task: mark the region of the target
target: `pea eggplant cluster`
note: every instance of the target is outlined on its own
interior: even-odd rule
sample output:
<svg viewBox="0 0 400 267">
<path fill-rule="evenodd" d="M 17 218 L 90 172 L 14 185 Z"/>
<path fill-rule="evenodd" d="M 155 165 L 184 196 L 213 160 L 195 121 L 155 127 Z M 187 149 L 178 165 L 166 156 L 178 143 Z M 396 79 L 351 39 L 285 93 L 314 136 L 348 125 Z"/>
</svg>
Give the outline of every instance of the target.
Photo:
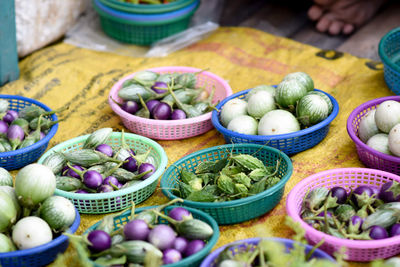
<svg viewBox="0 0 400 267">
<path fill-rule="evenodd" d="M 375 186 L 361 185 L 347 193 L 345 188 L 336 186 L 329 189 L 322 187 L 316 188 L 309 192 L 304 200 L 301 216 L 303 220 L 316 229 L 339 238 L 362 240 L 371 240 L 382 239 L 395 236 L 400 235 L 400 198 L 400 184 L 395 181 L 388 181 L 379 188 Z"/>
<path fill-rule="evenodd" d="M 150 177 L 156 170 L 156 164 L 153 157 L 149 156 L 151 149 L 142 154 L 138 154 L 126 144 L 123 132 L 121 135 L 121 147 L 115 148 L 106 143 L 112 132 L 112 128 L 102 128 L 92 133 L 86 140 L 82 149 L 63 153 L 56 152 L 48 156 L 42 163 L 49 167 L 56 176 L 57 185 L 57 189 L 83 194 L 92 193 L 103 193 L 110 192 L 131 186 L 140 182 Z"/>
<path fill-rule="evenodd" d="M 23 148 L 32 145 L 45 137 L 52 126 L 58 122 L 45 117 L 62 110 L 46 112 L 45 110 L 40 107 L 34 105 L 26 106 L 22 109 L 18 111 L 9 108 L 9 101 L 2 99 L 0 102 L 0 152 L 5 152 Z"/>
<path fill-rule="evenodd" d="M 236 154 L 216 161 L 202 161 L 196 168 L 194 173 L 184 169 L 181 170 L 179 185 L 177 192 L 178 196 L 187 200 L 203 202 L 220 202 L 243 198 L 260 193 L 280 182 L 280 178 L 277 172 L 279 165 L 279 160 L 276 166 L 266 166 L 260 159 L 248 154 Z"/>
<path fill-rule="evenodd" d="M 197 73 L 173 73 L 159 74 L 148 70 L 139 72 L 131 79 L 127 80 L 123 83 L 121 88 L 118 92 L 118 96 L 125 102 L 119 103 L 114 100 L 113 101 L 119 105 L 121 109 L 132 115 L 159 120 L 177 120 L 196 117 L 211 111 L 214 107 L 212 103 L 214 94 L 214 90 L 210 93 L 203 88 L 196 87 L 197 80 L 196 77 Z"/>
<path fill-rule="evenodd" d="M 201 220 L 193 218 L 192 213 L 183 207 L 176 206 L 166 212 L 164 208 L 182 199 L 176 199 L 168 203 L 136 213 L 133 206 L 130 218 L 121 228 L 114 229 L 114 218 L 120 215 L 108 215 L 99 223 L 95 229 L 87 234 L 86 239 L 91 243 L 86 245 L 90 253 L 90 258 L 103 266 L 108 266 L 111 264 L 138 264 L 138 266 L 146 265 L 149 259 L 155 264 L 151 266 L 158 266 L 175 263 L 198 252 L 203 249 L 206 243 L 214 233 L 212 227 L 207 223 Z M 169 222 L 167 223 L 160 223 L 159 219 Z"/>
</svg>

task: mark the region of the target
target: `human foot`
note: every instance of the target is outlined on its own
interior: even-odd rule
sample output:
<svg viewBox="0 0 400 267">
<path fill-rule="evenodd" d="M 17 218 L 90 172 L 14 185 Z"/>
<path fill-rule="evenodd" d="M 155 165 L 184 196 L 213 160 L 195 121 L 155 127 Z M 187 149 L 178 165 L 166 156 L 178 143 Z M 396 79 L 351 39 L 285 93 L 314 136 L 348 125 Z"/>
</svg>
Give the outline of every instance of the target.
<svg viewBox="0 0 400 267">
<path fill-rule="evenodd" d="M 308 15 L 310 19 L 317 22 L 316 29 L 321 32 L 328 32 L 333 35 L 336 35 L 341 33 L 348 34 L 352 33 L 357 27 L 359 27 L 371 19 L 386 0 L 314 0 L 315 5 L 312 5 L 308 11 Z"/>
</svg>

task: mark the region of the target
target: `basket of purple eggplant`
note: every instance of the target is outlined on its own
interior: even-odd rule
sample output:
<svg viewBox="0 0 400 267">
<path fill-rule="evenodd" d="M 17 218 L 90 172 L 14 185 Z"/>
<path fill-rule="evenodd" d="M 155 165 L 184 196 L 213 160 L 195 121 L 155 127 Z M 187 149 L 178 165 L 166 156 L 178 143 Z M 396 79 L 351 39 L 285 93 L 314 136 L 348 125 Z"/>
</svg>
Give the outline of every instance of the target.
<svg viewBox="0 0 400 267">
<path fill-rule="evenodd" d="M 233 93 L 227 82 L 213 73 L 201 69 L 186 67 L 160 67 L 137 72 L 129 75 L 118 81 L 112 88 L 109 95 L 109 103 L 114 112 L 119 115 L 124 125 L 132 132 L 151 138 L 161 140 L 172 140 L 188 138 L 202 134 L 212 129 L 211 116 L 211 111 L 217 103 Z"/>
<path fill-rule="evenodd" d="M 170 205 L 182 200 L 176 199 L 162 205 L 146 207 L 125 211 L 115 214 L 105 216 L 101 221 L 92 226 L 81 236 L 71 236 L 70 240 L 73 246 L 80 246 L 81 250 L 86 250 L 89 257 L 78 260 L 88 262 L 92 261 L 96 267 L 118 264 L 125 265 L 137 264 L 141 266 L 159 266 L 164 265 L 171 267 L 198 266 L 209 253 L 216 243 L 219 237 L 219 228 L 215 220 L 208 214 L 196 209 Z M 89 245 L 85 240 L 91 241 Z"/>
<path fill-rule="evenodd" d="M 366 168 L 343 168 L 324 171 L 310 176 L 298 183 L 290 192 L 287 199 L 286 207 L 288 215 L 300 223 L 306 232 L 306 238 L 310 244 L 316 244 L 322 240 L 326 240 L 319 248 L 332 255 L 343 247 L 345 248 L 345 259 L 352 261 L 371 261 L 375 259 L 389 258 L 400 253 L 400 198 L 400 177 L 392 173 Z"/>
<path fill-rule="evenodd" d="M 80 213 L 86 213 L 97 214 L 114 212 L 131 206 L 133 202 L 139 204 L 152 195 L 165 168 L 167 163 L 167 156 L 163 148 L 157 143 L 151 139 L 130 133 L 118 132 L 113 132 L 111 128 L 101 128 L 91 134 L 80 136 L 57 145 L 45 153 L 38 162 L 49 167 L 56 176 L 57 184 L 55 194 L 68 198 L 74 203 Z"/>
<path fill-rule="evenodd" d="M 36 161 L 45 151 L 51 138 L 56 134 L 58 127 L 56 112 L 52 110 L 41 102 L 25 97 L 13 95 L 0 95 L 0 113 L 1 117 L 0 124 L 0 166 L 8 170 L 15 170 Z"/>
</svg>

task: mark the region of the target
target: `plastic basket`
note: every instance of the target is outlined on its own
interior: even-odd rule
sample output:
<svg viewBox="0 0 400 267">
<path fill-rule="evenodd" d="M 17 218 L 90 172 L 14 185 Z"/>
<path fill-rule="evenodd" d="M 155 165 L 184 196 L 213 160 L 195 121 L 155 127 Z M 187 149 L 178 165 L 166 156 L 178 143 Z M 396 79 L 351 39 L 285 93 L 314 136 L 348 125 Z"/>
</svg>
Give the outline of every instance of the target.
<svg viewBox="0 0 400 267">
<path fill-rule="evenodd" d="M 318 187 L 322 187 L 331 188 L 335 186 L 340 186 L 344 188 L 349 192 L 351 188 L 355 188 L 361 185 L 371 185 L 381 187 L 385 182 L 393 180 L 400 182 L 400 177 L 391 173 L 373 169 L 365 168 L 342 168 L 324 171 L 310 176 L 304 179 L 293 188 L 288 195 L 286 206 L 287 212 L 294 220 L 299 222 L 306 232 L 306 238 L 310 244 L 315 244 L 324 239 L 325 241 L 320 248 L 331 255 L 342 247 L 346 247 L 346 259 L 352 261 L 370 261 L 380 258 L 387 258 L 396 255 L 400 253 L 400 236 L 392 237 L 379 240 L 349 240 L 336 237 L 326 234 L 315 229 L 302 220 L 299 215 L 301 211 L 303 200 L 308 191 Z"/>
<path fill-rule="evenodd" d="M 347 131 L 350 137 L 355 143 L 358 155 L 361 162 L 368 167 L 372 168 L 386 171 L 400 175 L 400 157 L 385 154 L 373 149 L 365 144 L 364 142 L 359 139 L 358 134 L 359 125 L 362 119 L 366 114 L 369 110 L 376 109 L 379 104 L 387 100 L 400 101 L 400 96 L 390 96 L 376 99 L 369 101 L 359 106 L 351 112 L 347 120 Z"/>
<path fill-rule="evenodd" d="M 219 229 L 218 225 L 214 219 L 210 216 L 202 211 L 191 208 L 186 209 L 191 212 L 194 218 L 201 220 L 205 222 L 211 226 L 213 230 L 213 235 L 208 241 L 203 249 L 196 253 L 188 257 L 187 257 L 176 263 L 164 265 L 162 266 L 175 267 L 190 267 L 199 266 L 204 257 L 209 254 L 211 250 L 217 242 L 219 237 Z M 131 211 L 127 211 L 114 219 L 114 224 L 115 230 L 119 228 L 129 222 Z M 150 206 L 136 209 L 134 213 L 139 213 L 145 210 L 157 207 L 155 206 Z M 99 223 L 99 222 L 89 228 L 85 233 L 95 230 Z M 159 223 L 168 224 L 168 223 L 165 219 L 159 218 Z M 168 206 L 163 210 L 168 211 L 177 206 Z M 97 267 L 102 265 L 95 264 Z"/>
<path fill-rule="evenodd" d="M 114 17 L 126 20 L 129 20 L 137 22 L 153 22 L 169 20 L 186 15 L 195 9 L 199 4 L 200 0 L 196 0 L 189 5 L 181 9 L 170 12 L 157 14 L 142 14 L 130 13 L 124 12 L 110 8 L 106 5 L 102 4 L 101 0 L 93 0 L 94 5 L 101 10 L 106 13 Z"/>
<path fill-rule="evenodd" d="M 262 239 L 266 240 L 279 242 L 284 244 L 287 250 L 292 249 L 296 242 L 292 240 L 283 238 L 248 238 L 250 239 L 245 239 L 232 242 L 215 250 L 209 255 L 204 259 L 200 266 L 201 267 L 217 267 L 216 261 L 222 251 L 224 251 L 228 246 L 232 253 L 248 248 L 250 244 L 256 246 Z M 317 258 L 326 259 L 335 262 L 335 260 L 329 255 L 323 251 L 317 248 L 312 254 L 311 258 Z M 313 247 L 309 245 L 305 245 L 305 250 L 307 254 Z"/>
<path fill-rule="evenodd" d="M 198 7 L 199 2 L 195 2 L 193 7 L 188 11 L 178 16 L 162 15 L 149 15 L 154 17 L 150 20 L 139 19 L 135 18 L 129 19 L 118 16 L 109 12 L 105 11 L 104 6 L 100 7 L 101 3 L 99 1 L 95 0 L 93 5 L 100 17 L 101 26 L 104 32 L 109 36 L 119 41 L 139 45 L 149 45 L 156 41 L 187 29 L 191 18 Z M 156 16 L 160 16 L 158 20 Z M 141 15 L 135 15 L 136 17 Z"/>
<path fill-rule="evenodd" d="M 211 121 L 211 112 L 202 115 L 197 117 L 180 120 L 162 120 L 148 119 L 130 114 L 121 109 L 119 105 L 115 104 L 112 99 L 122 103 L 122 99 L 118 97 L 118 92 L 125 81 L 135 76 L 135 72 L 119 80 L 112 88 L 109 95 L 109 103 L 114 112 L 119 115 L 124 125 L 132 132 L 155 139 L 162 140 L 174 140 L 187 138 L 199 135 L 205 133 L 213 128 Z M 228 83 L 213 73 L 206 71 L 204 71 L 196 75 L 197 79 L 197 86 L 205 87 L 206 90 L 210 91 L 215 87 L 215 93 L 213 102 L 219 101 L 232 94 L 232 90 Z M 182 73 L 194 73 L 202 71 L 196 68 L 171 66 L 173 67 L 164 67 L 148 69 L 148 70 L 159 73 L 171 73 L 175 72 Z"/>
<path fill-rule="evenodd" d="M 250 154 L 261 160 L 268 166 L 275 166 L 278 160 L 280 160 L 277 176 L 281 178 L 280 182 L 263 192 L 253 196 L 235 200 L 223 202 L 197 202 L 188 200 L 184 200 L 183 205 L 201 210 L 211 215 L 220 225 L 237 223 L 253 219 L 266 213 L 277 205 L 283 196 L 285 185 L 291 176 L 293 168 L 290 158 L 279 150 L 270 147 L 253 144 L 226 144 L 205 149 L 192 153 L 182 158 L 171 165 L 166 171 L 161 179 L 160 185 L 164 194 L 171 199 L 178 198 L 171 192 L 179 187 L 178 182 L 180 178 L 181 169 L 184 168 L 194 173 L 197 165 L 201 162 L 209 160 L 215 161 L 227 157 L 230 153 L 237 154 L 239 153 Z"/>
<path fill-rule="evenodd" d="M 224 104 L 230 100 L 236 98 L 244 99 L 251 89 L 248 89 L 229 96 L 216 106 L 216 110 L 212 111 L 212 122 L 215 128 L 224 136 L 226 143 L 251 143 L 267 145 L 278 149 L 289 155 L 291 155 L 308 149 L 313 147 L 322 141 L 328 133 L 330 124 L 337 115 L 339 110 L 338 102 L 328 93 L 315 89 L 315 91 L 319 91 L 327 95 L 330 99 L 333 105 L 333 110 L 327 118 L 319 123 L 305 129 L 292 133 L 276 135 L 248 135 L 239 133 L 229 130 L 222 125 L 219 119 L 220 111 Z"/>
<path fill-rule="evenodd" d="M 55 189 L 55 194 L 70 199 L 80 213 L 98 214 L 114 212 L 130 207 L 132 201 L 136 204 L 141 203 L 152 195 L 156 188 L 159 178 L 165 169 L 167 162 L 167 156 L 164 150 L 159 144 L 152 140 L 141 136 L 125 132 L 124 136 L 127 144 L 136 151 L 143 153 L 151 149 L 149 156 L 152 156 L 155 160 L 157 167 L 156 171 L 150 177 L 138 184 L 126 188 L 111 192 L 103 193 L 98 193 L 82 194 Z M 41 163 L 46 157 L 55 152 L 66 152 L 75 151 L 81 149 L 85 141 L 90 136 L 89 135 L 80 136 L 57 145 L 48 151 L 39 159 L 38 163 Z M 113 149 L 120 147 L 121 139 L 121 132 L 113 132 L 107 142 Z"/>
<path fill-rule="evenodd" d="M 379 55 L 384 65 L 384 78 L 387 85 L 396 95 L 400 95 L 400 27 L 392 30 L 385 35 L 381 40 L 379 44 Z"/>
<path fill-rule="evenodd" d="M 59 253 L 63 253 L 67 248 L 69 243 L 68 241 L 68 237 L 64 235 L 60 235 L 54 239 L 50 242 L 33 248 L 4 253 L 0 253 L 0 266 L 5 267 L 36 267 L 43 266 L 47 265 L 55 260 Z M 80 217 L 78 211 L 76 211 L 76 217 L 74 222 L 66 232 L 71 234 L 76 232 L 79 226 L 80 222 Z"/>
<path fill-rule="evenodd" d="M 124 2 L 117 0 L 100 0 L 101 3 L 109 7 L 117 10 L 131 13 L 144 14 L 153 14 L 169 12 L 181 9 L 191 4 L 197 0 L 179 0 L 165 4 L 156 5 L 154 4 L 136 4 Z"/>
<path fill-rule="evenodd" d="M 30 146 L 12 151 L 0 153 L 0 166 L 8 170 L 12 170 L 19 169 L 27 165 L 36 161 L 45 151 L 51 138 L 56 134 L 58 127 L 58 123 L 53 125 L 50 130 L 44 138 Z M 25 97 L 13 95 L 0 95 L 0 99 L 6 99 L 9 103 L 9 109 L 17 111 L 17 112 L 22 109 L 26 106 L 34 105 L 42 108 L 46 111 L 51 111 L 51 109 L 42 103 L 33 99 Z M 57 117 L 54 113 L 50 116 L 45 117 L 53 121 L 57 121 Z"/>
</svg>

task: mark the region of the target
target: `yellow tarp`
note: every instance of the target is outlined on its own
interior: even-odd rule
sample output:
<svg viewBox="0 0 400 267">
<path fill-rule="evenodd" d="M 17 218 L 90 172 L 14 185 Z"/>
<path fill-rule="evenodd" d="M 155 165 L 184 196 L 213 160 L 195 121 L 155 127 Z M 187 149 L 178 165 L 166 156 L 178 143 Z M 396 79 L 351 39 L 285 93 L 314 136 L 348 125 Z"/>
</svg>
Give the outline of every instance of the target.
<svg viewBox="0 0 400 267">
<path fill-rule="evenodd" d="M 263 216 L 241 224 L 220 227 L 221 235 L 216 248 L 235 240 L 253 237 L 290 237 L 291 232 L 284 224 L 286 196 L 294 185 L 306 177 L 320 171 L 342 167 L 364 167 L 358 158 L 354 144 L 349 137 L 346 130 L 346 121 L 352 109 L 369 100 L 394 94 L 387 88 L 383 78 L 382 64 L 340 53 L 321 51 L 317 48 L 248 28 L 221 28 L 203 41 L 163 58 L 135 58 L 88 50 L 61 43 L 37 51 L 20 62 L 21 78 L 1 88 L 1 93 L 27 96 L 39 100 L 53 109 L 69 105 L 69 109 L 62 114 L 66 120 L 61 122 L 57 133 L 50 143 L 49 147 L 77 136 L 89 133 L 101 127 L 112 127 L 119 132 L 123 126 L 118 116 L 114 114 L 107 102 L 108 94 L 112 85 L 120 78 L 135 71 L 160 66 L 190 66 L 209 70 L 228 81 L 234 92 L 248 89 L 260 84 L 278 84 L 287 73 L 298 71 L 304 71 L 312 77 L 316 87 L 333 95 L 339 103 L 340 109 L 338 116 L 333 122 L 326 138 L 315 147 L 292 157 L 294 169 L 293 174 L 286 187 L 284 196 L 279 205 Z M 200 136 L 180 141 L 159 141 L 168 155 L 169 164 L 194 151 L 217 145 L 224 144 L 224 139 L 215 129 Z M 87 228 L 102 218 L 102 215 L 93 216 L 83 215 L 78 233 L 82 233 Z M 159 189 L 140 206 L 157 205 L 167 201 Z M 352 263 L 351 266 L 369 266 L 366 264 L 358 264 Z"/>
</svg>

